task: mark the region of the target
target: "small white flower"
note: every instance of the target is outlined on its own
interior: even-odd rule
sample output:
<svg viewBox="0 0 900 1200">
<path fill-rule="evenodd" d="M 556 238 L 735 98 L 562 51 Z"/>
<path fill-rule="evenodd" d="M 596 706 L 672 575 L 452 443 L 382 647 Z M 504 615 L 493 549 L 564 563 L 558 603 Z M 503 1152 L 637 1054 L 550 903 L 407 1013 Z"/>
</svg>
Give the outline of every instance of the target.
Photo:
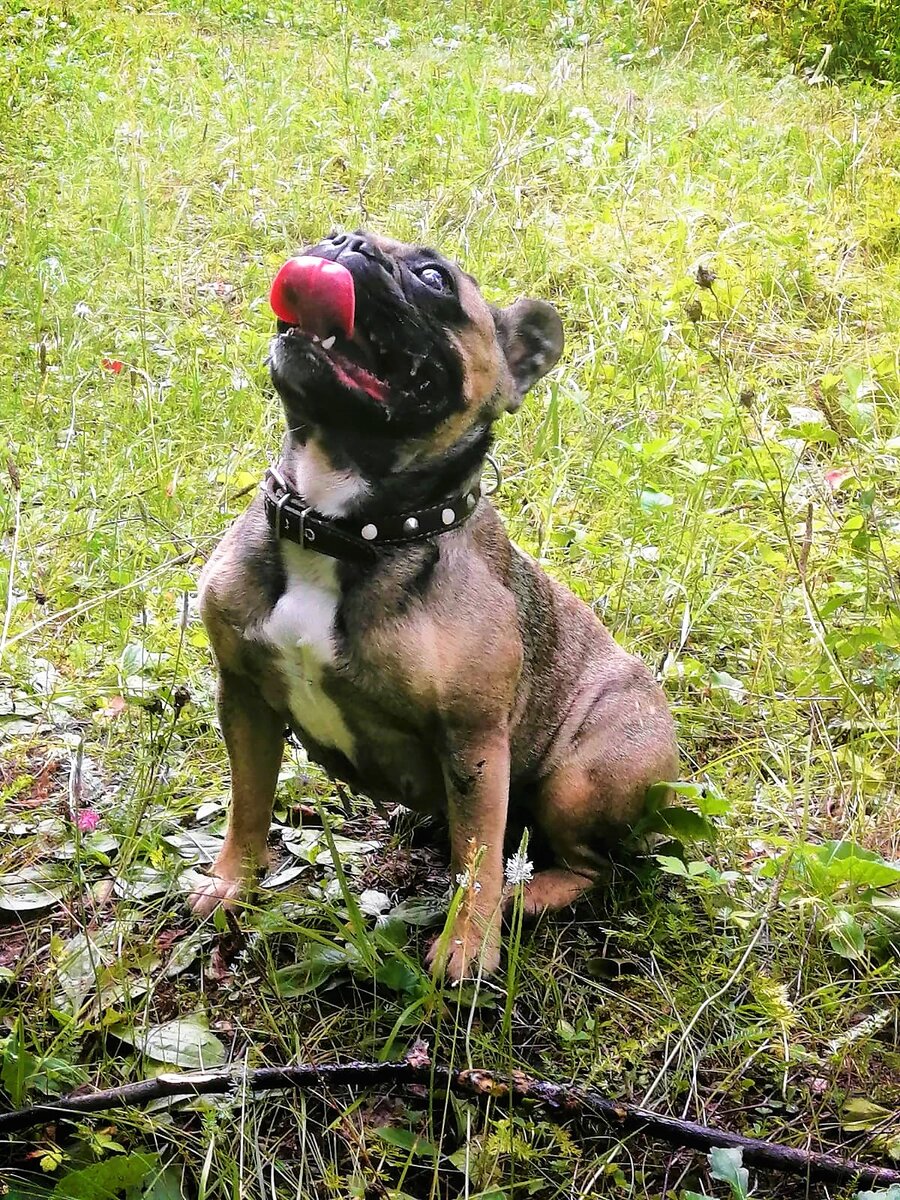
<svg viewBox="0 0 900 1200">
<path fill-rule="evenodd" d="M 502 88 L 501 91 L 506 94 L 517 94 L 531 96 L 537 95 L 537 89 L 534 85 L 522 82 L 511 82 Z"/>
<path fill-rule="evenodd" d="M 463 889 L 467 889 L 471 886 L 473 890 L 476 894 L 481 891 L 482 885 L 477 879 L 471 884 L 468 870 L 456 875 L 456 882 L 457 886 Z"/>
<path fill-rule="evenodd" d="M 74 315 L 79 318 L 87 318 L 92 315 L 92 311 L 89 305 L 84 301 L 79 301 L 74 306 Z"/>
<path fill-rule="evenodd" d="M 177 625 L 179 629 L 186 630 L 192 625 L 198 623 L 200 619 L 199 600 L 197 593 L 185 591 L 176 597 Z"/>
<path fill-rule="evenodd" d="M 533 865 L 523 853 L 518 851 L 507 860 L 505 868 L 505 876 L 508 883 L 514 885 L 526 883 L 532 879 L 534 871 Z"/>
<path fill-rule="evenodd" d="M 384 34 L 373 39 L 374 44 L 380 48 L 386 49 L 390 48 L 391 44 L 401 35 L 401 30 L 397 25 L 390 23 L 386 28 Z"/>
</svg>

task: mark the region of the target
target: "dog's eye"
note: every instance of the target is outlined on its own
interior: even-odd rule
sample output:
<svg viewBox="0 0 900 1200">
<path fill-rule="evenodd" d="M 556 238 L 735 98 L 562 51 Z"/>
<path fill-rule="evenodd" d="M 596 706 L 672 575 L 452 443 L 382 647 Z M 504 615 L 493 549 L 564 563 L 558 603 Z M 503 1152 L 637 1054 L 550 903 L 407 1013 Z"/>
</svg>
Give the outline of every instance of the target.
<svg viewBox="0 0 900 1200">
<path fill-rule="evenodd" d="M 420 268 L 416 273 L 419 279 L 435 292 L 448 293 L 453 291 L 452 281 L 447 273 L 438 267 L 431 265 Z"/>
</svg>

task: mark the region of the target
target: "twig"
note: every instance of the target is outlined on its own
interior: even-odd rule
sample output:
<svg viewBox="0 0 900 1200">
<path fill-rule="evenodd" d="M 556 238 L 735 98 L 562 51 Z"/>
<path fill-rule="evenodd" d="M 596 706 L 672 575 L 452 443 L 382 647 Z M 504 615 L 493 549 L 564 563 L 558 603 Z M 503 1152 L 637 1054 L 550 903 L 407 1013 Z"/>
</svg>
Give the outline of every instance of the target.
<svg viewBox="0 0 900 1200">
<path fill-rule="evenodd" d="M 190 1073 L 164 1073 L 154 1078 L 85 1095 L 72 1096 L 0 1115 L 0 1133 L 11 1133 L 51 1121 L 169 1098 L 289 1089 L 397 1086 L 446 1090 L 471 1099 L 495 1098 L 513 1104 L 533 1103 L 555 1116 L 583 1122 L 600 1121 L 622 1131 L 643 1133 L 674 1146 L 707 1151 L 715 1147 L 741 1148 L 747 1165 L 823 1181 L 856 1182 L 863 1186 L 887 1186 L 900 1183 L 900 1170 L 879 1167 L 742 1136 L 612 1100 L 593 1090 L 541 1081 L 517 1071 L 506 1077 L 478 1069 L 455 1070 L 430 1063 L 420 1048 L 404 1062 L 355 1061 L 343 1064 L 304 1064 L 257 1068 L 246 1072 L 236 1068 Z"/>
</svg>

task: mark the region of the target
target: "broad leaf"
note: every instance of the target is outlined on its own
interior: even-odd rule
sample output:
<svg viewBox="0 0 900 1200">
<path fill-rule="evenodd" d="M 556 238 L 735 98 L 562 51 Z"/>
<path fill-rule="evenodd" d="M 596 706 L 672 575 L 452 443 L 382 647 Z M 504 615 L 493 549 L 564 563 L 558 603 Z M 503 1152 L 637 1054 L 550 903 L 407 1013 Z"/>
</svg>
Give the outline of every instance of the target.
<svg viewBox="0 0 900 1200">
<path fill-rule="evenodd" d="M 18 873 L 0 876 L 0 909 L 19 914 L 29 912 L 35 912 L 53 907 L 64 896 L 66 889 L 65 885 L 36 868 L 24 868 Z"/>
<path fill-rule="evenodd" d="M 141 1153 L 115 1156 L 70 1173 L 58 1181 L 51 1195 L 58 1200 L 115 1200 L 121 1192 L 141 1186 L 158 1167 L 159 1157 L 156 1153 Z"/>
<path fill-rule="evenodd" d="M 892 1118 L 892 1112 L 888 1109 L 863 1097 L 854 1097 L 847 1100 L 841 1108 L 841 1127 L 849 1132 L 867 1132 L 882 1126 Z"/>
<path fill-rule="evenodd" d="M 124 874 L 117 876 L 114 881 L 115 894 L 122 898 L 133 901 L 143 901 L 166 893 L 174 885 L 170 874 L 145 865 L 137 865 Z"/>
<path fill-rule="evenodd" d="M 742 1151 L 737 1148 L 726 1148 L 718 1147 L 710 1150 L 709 1157 L 712 1178 L 729 1183 L 735 1200 L 744 1200 L 748 1196 L 749 1180 L 749 1173 L 742 1165 Z"/>
<path fill-rule="evenodd" d="M 148 1183 L 146 1183 L 142 1194 L 143 1200 L 184 1200 L 185 1193 L 182 1184 L 182 1171 L 170 1165 Z"/>
<path fill-rule="evenodd" d="M 348 967 L 357 961 L 358 956 L 349 948 L 311 944 L 304 951 L 296 963 L 275 971 L 274 981 L 277 994 L 286 998 L 301 996 L 317 989 L 337 972 Z"/>
<path fill-rule="evenodd" d="M 159 1025 L 139 1026 L 116 1025 L 111 1027 L 111 1033 L 154 1061 L 190 1069 L 206 1069 L 218 1067 L 225 1061 L 226 1053 L 224 1045 L 209 1029 L 205 1016 L 198 1014 L 190 1017 L 176 1019 Z"/>
<path fill-rule="evenodd" d="M 879 888 L 900 883 L 900 866 L 887 862 L 879 855 L 849 841 L 830 841 L 815 849 L 814 856 L 834 881 L 856 886 Z"/>
<path fill-rule="evenodd" d="M 447 910 L 447 904 L 445 900 L 433 897 L 424 897 L 420 898 L 409 898 L 393 908 L 387 916 L 394 918 L 398 918 L 408 925 L 416 927 L 427 928 L 443 923 Z"/>
<path fill-rule="evenodd" d="M 403 993 L 422 993 L 428 986 L 427 976 L 411 964 L 395 957 L 387 960 L 376 970 L 375 975 L 377 982 L 392 990 Z"/>
<path fill-rule="evenodd" d="M 660 808 L 653 821 L 653 828 L 681 840 L 698 841 L 715 841 L 716 830 L 707 819 L 695 812 L 674 806 Z"/>
<path fill-rule="evenodd" d="M 63 1007 L 70 1011 L 78 1009 L 86 999 L 101 987 L 101 980 L 106 968 L 116 961 L 116 955 L 110 947 L 117 934 L 115 927 L 111 924 L 89 934 L 85 932 L 78 933 L 66 943 L 56 961 L 57 976 L 63 995 Z"/>
<path fill-rule="evenodd" d="M 828 937 L 832 950 L 843 957 L 855 961 L 865 956 L 865 935 L 863 929 L 852 913 L 845 909 L 839 909 L 836 913 L 828 928 Z"/>
<path fill-rule="evenodd" d="M 391 906 L 391 899 L 385 892 L 369 889 L 363 891 L 358 898 L 358 904 L 361 912 L 370 916 L 378 916 Z"/>
<path fill-rule="evenodd" d="M 440 1150 L 436 1145 L 423 1139 L 407 1129 L 394 1126 L 383 1126 L 373 1130 L 375 1136 L 385 1143 L 403 1150 L 416 1157 L 428 1157 L 434 1159 L 440 1156 Z"/>
</svg>

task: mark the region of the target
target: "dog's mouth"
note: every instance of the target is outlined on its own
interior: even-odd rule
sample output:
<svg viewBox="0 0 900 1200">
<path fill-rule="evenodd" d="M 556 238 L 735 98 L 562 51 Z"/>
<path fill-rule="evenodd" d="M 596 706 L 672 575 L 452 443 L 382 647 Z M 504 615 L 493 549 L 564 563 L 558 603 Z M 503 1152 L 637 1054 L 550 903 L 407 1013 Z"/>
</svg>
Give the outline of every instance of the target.
<svg viewBox="0 0 900 1200">
<path fill-rule="evenodd" d="M 275 276 L 270 295 L 270 302 L 279 320 L 279 332 L 286 338 L 299 340 L 306 355 L 311 355 L 319 367 L 325 367 L 343 387 L 362 393 L 380 404 L 386 403 L 392 390 L 390 381 L 387 348 L 373 331 L 364 331 L 356 318 L 356 293 L 352 273 L 339 262 L 313 256 L 302 256 L 288 261 Z"/>
</svg>

